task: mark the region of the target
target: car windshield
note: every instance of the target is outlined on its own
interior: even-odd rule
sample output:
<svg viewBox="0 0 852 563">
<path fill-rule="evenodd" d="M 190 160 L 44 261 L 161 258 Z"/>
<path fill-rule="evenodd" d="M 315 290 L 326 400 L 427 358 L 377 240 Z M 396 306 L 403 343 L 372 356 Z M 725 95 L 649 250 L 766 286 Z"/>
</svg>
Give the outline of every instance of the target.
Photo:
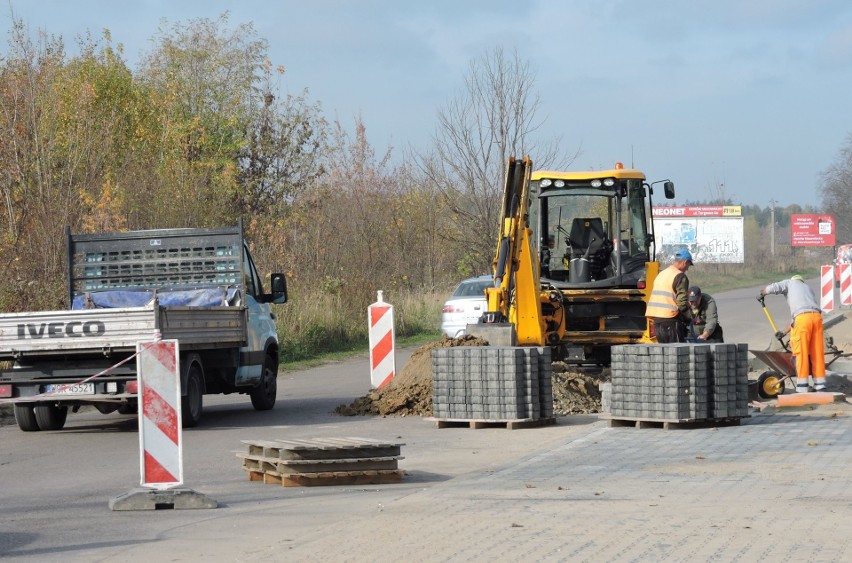
<svg viewBox="0 0 852 563">
<path fill-rule="evenodd" d="M 456 289 L 452 296 L 453 298 L 476 297 L 480 297 L 485 298 L 485 289 L 492 285 L 491 278 L 486 279 L 468 280 L 461 283 Z"/>
</svg>

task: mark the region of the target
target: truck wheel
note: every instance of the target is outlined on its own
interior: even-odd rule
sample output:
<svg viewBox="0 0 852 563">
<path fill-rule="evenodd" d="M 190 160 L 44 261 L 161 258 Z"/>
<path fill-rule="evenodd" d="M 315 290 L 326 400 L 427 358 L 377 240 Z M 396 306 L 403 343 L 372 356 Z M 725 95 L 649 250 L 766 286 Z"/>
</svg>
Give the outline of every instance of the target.
<svg viewBox="0 0 852 563">
<path fill-rule="evenodd" d="M 189 428 L 197 426 L 201 419 L 203 407 L 203 380 L 200 370 L 195 363 L 190 368 L 188 373 L 186 394 L 182 398 L 182 427 Z"/>
<path fill-rule="evenodd" d="M 33 406 L 32 404 L 14 404 L 14 412 L 15 418 L 20 430 L 27 432 L 39 431 L 40 429 L 35 416 Z"/>
<path fill-rule="evenodd" d="M 261 380 L 255 388 L 251 390 L 250 395 L 251 401 L 254 408 L 259 411 L 272 409 L 276 401 L 277 391 L 277 375 L 278 365 L 273 357 L 267 355 L 264 361 Z"/>
<path fill-rule="evenodd" d="M 36 420 L 40 429 L 47 431 L 59 430 L 63 428 L 67 418 L 68 408 L 58 406 L 51 404 L 39 404 L 34 407 L 34 412 Z"/>
</svg>

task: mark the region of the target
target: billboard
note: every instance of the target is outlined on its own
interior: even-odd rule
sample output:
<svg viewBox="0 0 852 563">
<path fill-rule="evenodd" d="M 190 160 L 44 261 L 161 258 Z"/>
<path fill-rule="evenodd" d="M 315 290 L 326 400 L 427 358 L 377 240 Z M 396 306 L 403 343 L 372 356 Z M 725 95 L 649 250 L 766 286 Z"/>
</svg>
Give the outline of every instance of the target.
<svg viewBox="0 0 852 563">
<path fill-rule="evenodd" d="M 679 248 L 688 248 L 696 263 L 744 263 L 744 253 L 743 219 L 740 206 L 672 206 L 653 208 L 653 222 L 658 258 L 664 261 L 671 261 L 673 255 Z"/>
<path fill-rule="evenodd" d="M 791 214 L 791 246 L 835 246 L 835 217 L 831 214 Z"/>
</svg>

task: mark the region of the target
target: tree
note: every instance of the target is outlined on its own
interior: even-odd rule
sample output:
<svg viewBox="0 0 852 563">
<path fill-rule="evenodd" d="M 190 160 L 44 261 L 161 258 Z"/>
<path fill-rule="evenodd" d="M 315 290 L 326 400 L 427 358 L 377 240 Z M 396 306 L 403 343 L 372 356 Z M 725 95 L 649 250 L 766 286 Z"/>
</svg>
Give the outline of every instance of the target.
<svg viewBox="0 0 852 563">
<path fill-rule="evenodd" d="M 239 212 L 231 203 L 239 201 L 237 160 L 245 145 L 247 131 L 251 128 L 254 110 L 263 104 L 257 82 L 263 71 L 266 58 L 267 41 L 257 38 L 252 24 L 242 24 L 230 29 L 227 13 L 215 21 L 203 18 L 169 26 L 164 22 L 155 41 L 155 50 L 143 60 L 142 75 L 161 109 L 159 128 L 161 137 L 156 144 L 160 152 L 158 166 L 166 196 L 160 204 L 152 207 L 160 214 L 154 218 L 157 224 L 197 225 L 233 222 Z"/>
<path fill-rule="evenodd" d="M 822 174 L 819 189 L 823 211 L 834 213 L 835 219 L 837 244 L 843 244 L 852 242 L 852 134 L 850 134 L 841 148 L 835 162 L 828 167 Z"/>
<path fill-rule="evenodd" d="M 0 128 L 4 133 L 0 142 L 0 182 L 5 208 L 1 223 L 3 236 L 0 240 L 0 254 L 4 263 L 7 283 L 2 290 L 10 293 L 14 308 L 57 307 L 64 295 L 62 279 L 65 265 L 63 228 L 70 225 L 74 231 L 124 227 L 123 185 L 115 180 L 123 175 L 136 127 L 138 92 L 118 50 L 112 48 L 109 33 L 105 33 L 101 45 L 87 37 L 80 40 L 80 55 L 66 61 L 62 40 L 42 33 L 33 41 L 23 23 L 16 19 L 9 41 L 9 51 L 0 68 Z"/>
<path fill-rule="evenodd" d="M 506 164 L 509 156 L 521 157 L 530 153 L 536 167 L 567 166 L 573 158 L 560 154 L 557 139 L 542 141 L 537 134 L 545 121 L 536 116 L 541 102 L 534 89 L 535 77 L 527 62 L 522 60 L 517 53 L 509 56 L 500 47 L 470 62 L 464 91 L 438 111 L 438 125 L 430 152 L 416 157 L 421 171 L 440 191 L 452 214 L 452 226 L 444 231 L 452 252 L 459 258 L 459 273 L 485 272 L 490 269 L 499 226 L 500 202 Z"/>
<path fill-rule="evenodd" d="M 313 186 L 318 178 L 324 173 L 322 158 L 326 150 L 327 124 L 321 113 L 319 104 L 310 105 L 307 101 L 307 91 L 300 96 L 288 95 L 282 98 L 273 83 L 272 64 L 267 58 L 264 63 L 263 93 L 261 106 L 253 109 L 246 140 L 240 152 L 238 180 L 240 188 L 236 198 L 236 205 L 241 213 L 247 215 L 266 213 L 276 215 L 299 193 Z M 283 75 L 284 67 L 279 67 L 276 72 Z"/>
</svg>

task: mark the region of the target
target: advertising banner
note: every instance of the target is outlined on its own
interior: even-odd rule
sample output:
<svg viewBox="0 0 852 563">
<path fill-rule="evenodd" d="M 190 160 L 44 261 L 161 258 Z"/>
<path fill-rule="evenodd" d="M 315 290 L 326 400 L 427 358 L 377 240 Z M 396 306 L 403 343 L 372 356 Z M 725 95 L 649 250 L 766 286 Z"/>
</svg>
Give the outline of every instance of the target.
<svg viewBox="0 0 852 563">
<path fill-rule="evenodd" d="M 791 246 L 835 246 L 835 220 L 833 214 L 791 214 Z"/>
<path fill-rule="evenodd" d="M 685 207 L 659 207 L 654 209 L 654 231 L 658 258 L 665 262 L 670 262 L 675 252 L 681 248 L 688 248 L 697 263 L 744 263 L 744 253 L 743 219 L 740 206 L 687 206 Z"/>
</svg>

